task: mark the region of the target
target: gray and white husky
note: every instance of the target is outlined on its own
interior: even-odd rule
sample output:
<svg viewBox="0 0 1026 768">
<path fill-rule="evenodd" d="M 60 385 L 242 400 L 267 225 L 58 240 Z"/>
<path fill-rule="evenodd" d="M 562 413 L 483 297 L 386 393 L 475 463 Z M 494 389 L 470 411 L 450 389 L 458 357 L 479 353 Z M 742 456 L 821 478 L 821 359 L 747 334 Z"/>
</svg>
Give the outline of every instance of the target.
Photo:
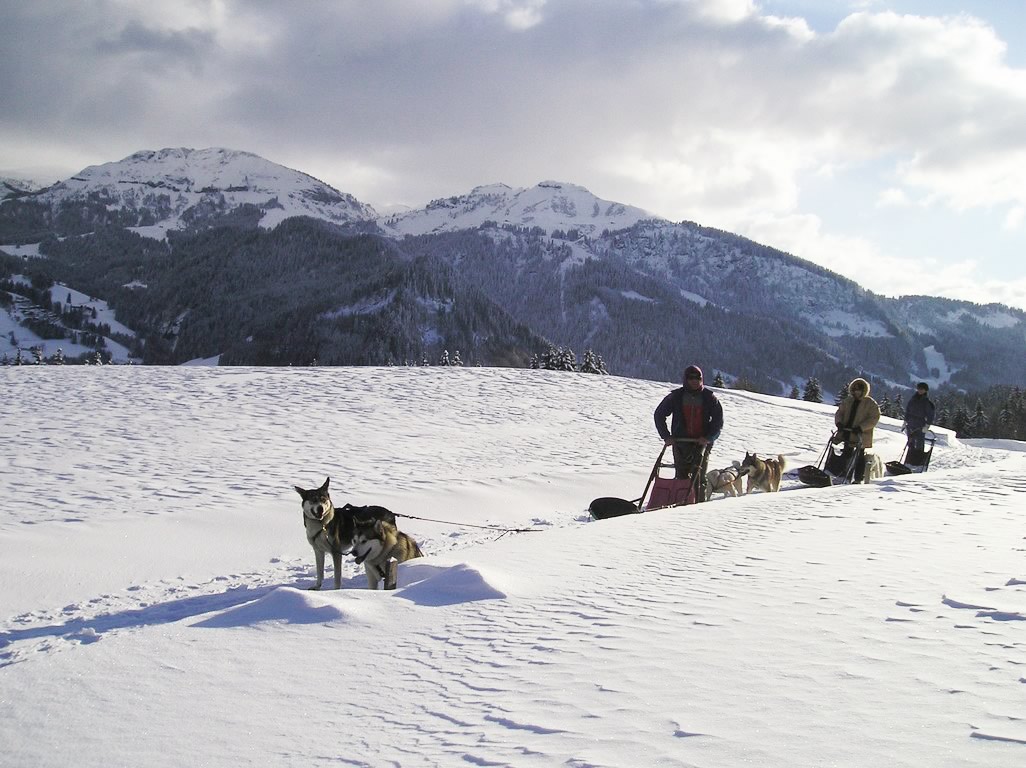
<svg viewBox="0 0 1026 768">
<path fill-rule="evenodd" d="M 330 477 L 326 479 L 322 486 L 315 489 L 294 488 L 302 499 L 303 520 L 307 539 L 314 551 L 317 571 L 316 582 L 310 589 L 317 590 L 323 585 L 325 556 L 331 554 L 335 589 L 341 589 L 341 558 L 352 550 L 355 527 L 358 520 L 383 520 L 395 524 L 395 515 L 386 508 L 374 505 L 359 507 L 347 504 L 340 508 L 334 507 L 329 494 Z"/>
<path fill-rule="evenodd" d="M 363 563 L 368 582 L 368 589 L 377 589 L 379 583 L 386 575 L 389 560 L 394 559 L 400 563 L 424 555 L 419 546 L 413 538 L 397 529 L 394 523 L 381 519 L 356 519 L 353 537 L 352 552 L 358 564 Z"/>
</svg>

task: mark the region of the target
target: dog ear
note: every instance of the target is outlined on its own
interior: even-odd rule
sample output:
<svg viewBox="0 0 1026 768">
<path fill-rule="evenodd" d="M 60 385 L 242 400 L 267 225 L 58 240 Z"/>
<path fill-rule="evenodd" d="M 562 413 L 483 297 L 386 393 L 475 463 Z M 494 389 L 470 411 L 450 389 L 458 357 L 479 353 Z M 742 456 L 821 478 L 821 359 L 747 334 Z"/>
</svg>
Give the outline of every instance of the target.
<svg viewBox="0 0 1026 768">
<path fill-rule="evenodd" d="M 294 485 L 293 487 L 300 496 L 305 498 L 305 490 L 299 487 Z"/>
<path fill-rule="evenodd" d="M 330 477 L 327 477 L 324 483 L 318 490 L 326 492 L 328 489 L 330 481 Z"/>
</svg>

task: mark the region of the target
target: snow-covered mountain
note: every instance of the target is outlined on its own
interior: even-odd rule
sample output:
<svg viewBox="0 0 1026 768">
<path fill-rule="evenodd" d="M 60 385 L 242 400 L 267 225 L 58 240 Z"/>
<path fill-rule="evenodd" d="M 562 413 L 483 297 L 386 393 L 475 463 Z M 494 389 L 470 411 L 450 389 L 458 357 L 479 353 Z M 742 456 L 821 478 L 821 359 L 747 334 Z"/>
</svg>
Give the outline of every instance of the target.
<svg viewBox="0 0 1026 768">
<path fill-rule="evenodd" d="M 180 229 L 195 219 L 228 213 L 239 206 L 250 205 L 262 210 L 259 226 L 271 229 L 287 217 L 310 216 L 337 223 L 371 220 L 378 216 L 373 208 L 307 174 L 284 167 L 251 153 L 221 148 L 194 149 L 184 148 L 166 148 L 156 151 L 141 151 L 119 161 L 86 168 L 74 176 L 49 188 L 35 199 L 56 208 L 65 203 L 86 200 L 101 200 L 109 209 L 142 213 L 141 234 L 160 236 L 169 229 Z"/>
<path fill-rule="evenodd" d="M 41 189 L 42 185 L 35 181 L 19 178 L 4 176 L 0 176 L 0 201 L 10 198 L 20 197 L 37 191 Z"/>
<path fill-rule="evenodd" d="M 859 373 L 898 389 L 920 379 L 969 389 L 1023 380 L 1026 314 L 1008 307 L 922 297 L 884 298 L 827 269 L 728 232 L 654 217 L 642 209 L 602 199 L 578 185 L 547 180 L 527 189 L 494 184 L 384 217 L 343 191 L 249 153 L 225 149 L 163 149 L 92 167 L 43 191 L 21 190 L 0 202 L 0 244 L 13 260 L 0 258 L 0 277 L 50 278 L 112 303 L 122 321 L 140 333 L 139 353 L 151 364 L 217 356 L 232 363 L 386 364 L 433 358 L 445 349 L 459 349 L 470 364 L 517 364 L 547 342 L 600 353 L 614 372 L 659 380 L 676 377 L 681 358 L 703 359 L 727 378 L 763 391 L 786 392 L 812 375 L 833 391 Z M 30 267 L 38 255 L 48 259 L 44 273 Z M 6 292 L 30 299 L 15 281 Z M 165 235 L 183 229 L 172 244 Z"/>
<path fill-rule="evenodd" d="M 558 181 L 544 181 L 531 188 L 513 188 L 501 183 L 476 187 L 468 194 L 434 200 L 422 209 L 380 217 L 378 223 L 388 235 L 419 235 L 478 228 L 487 222 L 503 225 L 538 227 L 549 233 L 558 230 L 566 231 L 576 230 L 582 235 L 592 236 L 629 227 L 643 220 L 655 218 L 651 214 L 639 208 L 598 198 L 584 187 Z"/>
</svg>

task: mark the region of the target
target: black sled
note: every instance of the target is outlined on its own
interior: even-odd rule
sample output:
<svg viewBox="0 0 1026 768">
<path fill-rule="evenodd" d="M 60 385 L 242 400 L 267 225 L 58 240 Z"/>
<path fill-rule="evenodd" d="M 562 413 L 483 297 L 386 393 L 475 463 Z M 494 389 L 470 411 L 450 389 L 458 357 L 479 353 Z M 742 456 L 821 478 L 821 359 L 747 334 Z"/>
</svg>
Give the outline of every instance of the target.
<svg viewBox="0 0 1026 768">
<path fill-rule="evenodd" d="M 676 475 L 675 464 L 663 462 L 667 447 L 664 445 L 656 460 L 641 496 L 633 501 L 615 497 L 602 497 L 594 499 L 589 506 L 589 514 L 597 520 L 697 503 L 705 500 L 702 496 L 704 485 L 702 481 L 701 474 L 710 450 L 708 446 L 702 451 L 700 462 L 690 465 L 686 477 L 681 478 L 660 476 L 660 470 L 664 468 L 673 468 Z M 692 439 L 679 438 L 677 442 L 697 443 Z"/>
<path fill-rule="evenodd" d="M 816 465 L 807 465 L 799 468 L 796 472 L 801 483 L 812 487 L 830 487 L 837 478 L 842 483 L 853 483 L 857 477 L 861 478 L 865 463 L 865 456 L 860 434 L 855 446 L 848 446 L 843 444 L 844 439 L 839 429 L 832 434 Z M 838 443 L 842 446 L 839 451 L 835 447 Z"/>
<path fill-rule="evenodd" d="M 924 449 L 920 450 L 911 447 L 910 441 L 906 443 L 900 458 L 896 461 L 886 462 L 885 469 L 889 475 L 904 475 L 914 473 L 921 473 L 927 471 L 932 455 L 933 448 L 936 441 L 936 435 L 927 429 L 924 433 Z"/>
</svg>

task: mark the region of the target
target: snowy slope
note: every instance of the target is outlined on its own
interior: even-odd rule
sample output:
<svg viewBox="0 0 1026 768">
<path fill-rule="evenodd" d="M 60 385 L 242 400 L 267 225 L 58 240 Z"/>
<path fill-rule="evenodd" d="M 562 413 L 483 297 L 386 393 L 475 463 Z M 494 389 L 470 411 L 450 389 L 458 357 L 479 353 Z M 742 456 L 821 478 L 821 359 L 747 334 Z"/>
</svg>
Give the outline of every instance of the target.
<svg viewBox="0 0 1026 768">
<path fill-rule="evenodd" d="M 1026 762 L 1025 683 L 1026 569 L 1021 523 L 1026 457 L 1021 443 L 966 445 L 943 433 L 929 473 L 862 485 L 808 490 L 788 476 L 781 492 L 592 523 L 583 510 L 596 495 L 638 495 L 659 449 L 650 411 L 671 385 L 610 377 L 508 369 L 378 368 L 245 369 L 0 367 L 0 420 L 6 430 L 0 449 L 0 764 L 13 766 L 352 765 L 680 766 L 1014 768 Z M 351 559 L 345 562 L 342 591 L 308 592 L 313 564 L 292 485 L 318 486 L 330 474 L 334 501 L 383 504 L 401 515 L 401 527 L 420 541 L 428 556 L 401 566 L 397 592 L 369 592 Z M 721 392 L 727 423 L 712 460 L 722 466 L 750 451 L 785 454 L 792 468 L 817 459 L 830 429 L 832 408 L 736 391 Z M 901 451 L 898 423 L 886 419 L 877 432 L 878 450 L 889 460 Z"/>
<path fill-rule="evenodd" d="M 33 306 L 21 296 L 13 297 L 13 306 L 9 309 L 0 307 L 0 358 L 5 356 L 10 360 L 14 360 L 21 349 L 23 361 L 29 362 L 33 359 L 30 349 L 35 347 L 40 349 L 44 358 L 51 358 L 60 350 L 66 360 L 94 351 L 92 347 L 74 342 L 69 338 L 57 339 L 44 339 L 20 323 L 29 315 L 43 316 L 59 323 L 60 319 L 49 310 Z M 95 319 L 90 315 L 89 321 L 96 325 L 107 324 L 112 332 L 135 338 L 136 333 L 115 319 L 115 313 L 105 301 L 80 292 L 59 282 L 50 288 L 50 301 L 70 304 L 96 313 Z M 138 362 L 124 345 L 104 335 L 105 349 L 110 353 L 112 361 L 118 363 Z M 12 280 L 16 283 L 29 283 L 28 279 L 21 275 L 15 275 Z"/>
<path fill-rule="evenodd" d="M 476 228 L 488 221 L 501 225 L 539 227 L 546 231 L 576 229 L 583 235 L 598 235 L 604 230 L 618 230 L 654 216 L 639 208 L 600 199 L 581 186 L 555 181 L 544 181 L 531 188 L 512 188 L 502 183 L 476 187 L 469 194 L 432 201 L 425 208 L 382 217 L 378 223 L 388 233 L 396 235 L 416 235 Z"/>
<path fill-rule="evenodd" d="M 158 220 L 154 226 L 138 229 L 143 234 L 161 236 L 167 230 L 182 227 L 182 214 L 204 204 L 221 206 L 230 209 L 242 204 L 264 206 L 275 199 L 261 220 L 261 226 L 270 228 L 289 216 L 305 215 L 341 223 L 375 218 L 377 214 L 372 208 L 308 175 L 276 164 L 251 153 L 221 148 L 196 149 L 169 148 L 156 151 L 140 151 L 122 160 L 90 167 L 51 188 L 37 198 L 52 205 L 97 194 L 107 201 L 108 207 L 144 208 L 157 212 Z"/>
<path fill-rule="evenodd" d="M 43 185 L 36 181 L 14 177 L 0 176 L 0 201 L 10 197 L 16 197 L 42 189 Z"/>
</svg>

